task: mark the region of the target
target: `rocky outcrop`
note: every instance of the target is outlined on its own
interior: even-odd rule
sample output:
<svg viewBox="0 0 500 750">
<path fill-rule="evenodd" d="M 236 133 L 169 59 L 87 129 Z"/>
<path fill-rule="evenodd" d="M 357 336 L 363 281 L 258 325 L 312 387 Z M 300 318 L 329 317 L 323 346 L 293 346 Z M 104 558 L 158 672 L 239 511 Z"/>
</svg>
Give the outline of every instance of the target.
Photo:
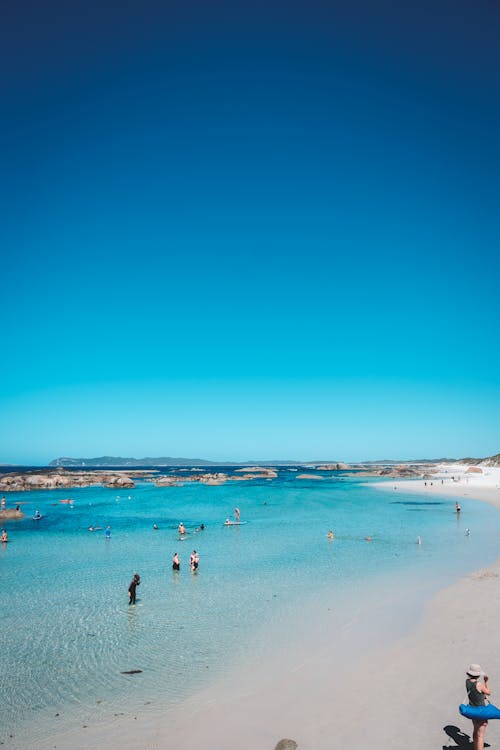
<svg viewBox="0 0 500 750">
<path fill-rule="evenodd" d="M 125 475 L 115 475 L 108 478 L 106 482 L 103 482 L 104 486 L 110 488 L 118 488 L 116 489 L 125 488 L 135 488 L 135 483 L 129 476 Z"/>
<path fill-rule="evenodd" d="M 298 746 L 296 742 L 294 740 L 288 739 L 283 739 L 278 742 L 278 743 L 275 748 L 275 750 L 297 750 Z"/>
<path fill-rule="evenodd" d="M 313 474 L 309 474 L 305 473 L 307 474 L 298 474 L 296 478 L 296 479 L 307 480 L 324 480 L 324 477 L 320 475 Z"/>
<path fill-rule="evenodd" d="M 315 467 L 318 470 L 334 471 L 347 470 L 351 467 L 347 464 L 339 462 L 338 463 L 319 465 Z"/>
<path fill-rule="evenodd" d="M 228 474 L 224 472 L 202 473 L 188 475 L 184 474 L 182 476 L 172 475 L 168 475 L 158 476 L 151 479 L 157 487 L 179 486 L 179 485 L 187 482 L 194 483 L 194 482 L 212 486 L 216 486 L 221 485 L 229 481 L 249 481 L 257 479 L 272 479 L 277 477 L 277 472 L 272 469 L 260 469 L 252 473 L 238 474 Z"/>
<path fill-rule="evenodd" d="M 135 485 L 130 472 L 126 474 L 119 472 L 82 472 L 76 471 L 72 472 L 61 470 L 53 471 L 0 474 L 0 492 L 37 490 L 66 489 L 101 485 L 112 488 L 133 488 Z M 135 472 L 135 476 L 143 476 L 146 472 Z"/>
</svg>

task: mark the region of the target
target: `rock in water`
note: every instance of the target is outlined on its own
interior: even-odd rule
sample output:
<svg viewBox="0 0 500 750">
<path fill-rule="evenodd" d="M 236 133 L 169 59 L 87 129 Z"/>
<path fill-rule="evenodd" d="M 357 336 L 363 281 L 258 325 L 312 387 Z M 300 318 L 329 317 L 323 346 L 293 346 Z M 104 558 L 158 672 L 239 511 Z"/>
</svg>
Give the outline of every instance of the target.
<svg viewBox="0 0 500 750">
<path fill-rule="evenodd" d="M 283 739 L 278 742 L 278 743 L 275 748 L 275 750 L 297 750 L 298 746 L 296 742 L 294 740 L 288 739 Z"/>
</svg>

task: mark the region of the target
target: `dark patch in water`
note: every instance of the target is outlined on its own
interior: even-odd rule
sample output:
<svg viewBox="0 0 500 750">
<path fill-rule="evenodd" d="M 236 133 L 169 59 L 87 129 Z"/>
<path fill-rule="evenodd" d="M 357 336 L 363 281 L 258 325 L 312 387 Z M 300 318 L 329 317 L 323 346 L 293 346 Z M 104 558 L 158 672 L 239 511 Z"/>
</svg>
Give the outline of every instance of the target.
<svg viewBox="0 0 500 750">
<path fill-rule="evenodd" d="M 391 504 L 399 504 L 407 506 L 432 506 L 443 505 L 444 503 L 440 501 L 435 502 L 429 501 L 392 501 Z"/>
</svg>

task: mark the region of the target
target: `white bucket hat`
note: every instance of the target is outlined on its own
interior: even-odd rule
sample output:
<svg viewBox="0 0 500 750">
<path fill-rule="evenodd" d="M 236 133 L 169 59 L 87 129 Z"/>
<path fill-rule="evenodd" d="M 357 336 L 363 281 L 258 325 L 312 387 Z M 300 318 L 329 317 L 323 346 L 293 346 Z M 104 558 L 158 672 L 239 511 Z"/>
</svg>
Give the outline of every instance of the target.
<svg viewBox="0 0 500 750">
<path fill-rule="evenodd" d="M 478 664 L 471 664 L 467 670 L 467 674 L 472 677 L 478 677 L 482 674 L 482 669 L 480 665 Z"/>
</svg>

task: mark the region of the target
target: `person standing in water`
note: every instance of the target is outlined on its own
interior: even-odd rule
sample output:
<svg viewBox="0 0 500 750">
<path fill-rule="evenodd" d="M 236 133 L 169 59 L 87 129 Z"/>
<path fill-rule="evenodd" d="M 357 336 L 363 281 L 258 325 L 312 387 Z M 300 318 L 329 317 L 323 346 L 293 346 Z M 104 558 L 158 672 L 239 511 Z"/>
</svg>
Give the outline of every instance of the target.
<svg viewBox="0 0 500 750">
<path fill-rule="evenodd" d="M 129 604 L 134 605 L 136 602 L 136 589 L 139 584 L 140 586 L 140 577 L 138 573 L 135 573 L 131 582 L 128 589 L 129 600 Z"/>
<path fill-rule="evenodd" d="M 466 675 L 466 688 L 469 701 L 469 705 L 477 707 L 486 705 L 486 697 L 491 694 L 489 686 L 489 677 L 482 672 L 481 666 L 477 664 L 471 664 L 468 669 Z M 483 750 L 484 746 L 485 732 L 488 722 L 487 720 L 477 719 L 472 719 L 473 727 L 473 744 L 474 750 Z M 479 679 L 483 673 L 483 682 Z"/>
<path fill-rule="evenodd" d="M 181 521 L 178 527 L 178 531 L 179 535 L 184 535 L 186 534 L 186 530 L 184 525 L 182 521 Z"/>
<path fill-rule="evenodd" d="M 235 520 L 238 522 L 240 521 L 240 510 L 237 506 L 236 508 L 235 506 L 234 511 Z"/>
<path fill-rule="evenodd" d="M 105 531 L 105 535 L 106 539 L 110 539 L 111 535 L 111 529 L 110 525 L 108 525 Z"/>
<path fill-rule="evenodd" d="M 192 551 L 190 558 L 190 567 L 193 572 L 197 570 L 198 569 L 199 561 L 199 556 L 195 549 Z"/>
<path fill-rule="evenodd" d="M 458 502 L 456 502 L 455 507 L 456 512 L 457 514 L 461 512 L 461 508 Z"/>
<path fill-rule="evenodd" d="M 180 571 L 180 560 L 177 552 L 175 552 L 173 556 L 172 565 L 173 570 L 176 571 Z"/>
</svg>

